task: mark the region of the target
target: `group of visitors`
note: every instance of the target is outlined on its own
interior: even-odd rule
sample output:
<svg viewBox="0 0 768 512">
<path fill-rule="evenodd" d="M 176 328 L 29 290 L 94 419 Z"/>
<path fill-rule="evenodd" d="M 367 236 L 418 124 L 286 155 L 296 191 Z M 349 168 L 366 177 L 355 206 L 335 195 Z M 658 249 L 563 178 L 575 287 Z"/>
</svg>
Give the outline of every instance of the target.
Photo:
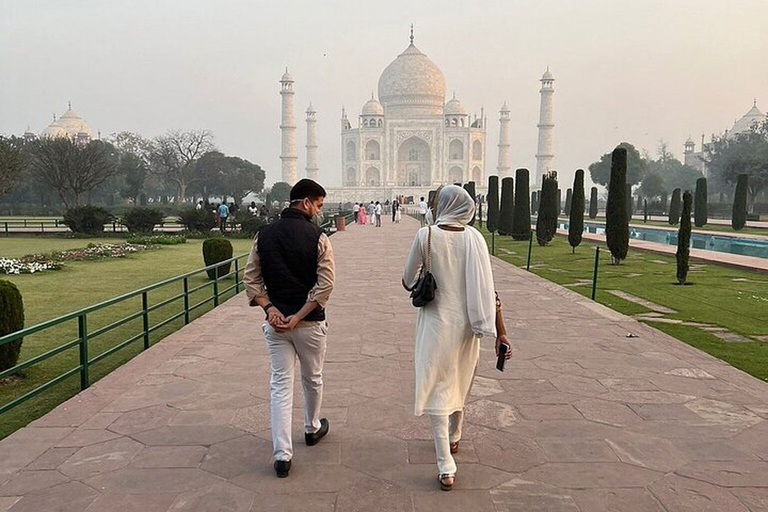
<svg viewBox="0 0 768 512">
<path fill-rule="evenodd" d="M 381 220 L 384 208 L 380 201 L 371 201 L 367 206 L 363 202 L 353 204 L 354 223 L 363 225 L 368 224 L 378 227 L 382 226 Z M 397 199 L 391 204 L 392 220 L 393 223 L 400 223 L 401 217 L 400 204 Z"/>
<path fill-rule="evenodd" d="M 451 185 L 439 190 L 432 214 L 434 221 L 417 232 L 405 265 L 402 283 L 407 290 L 413 290 L 427 267 L 438 284 L 433 300 L 418 310 L 414 354 L 415 380 L 415 414 L 430 416 L 437 459 L 439 488 L 448 492 L 452 488 L 458 471 L 453 455 L 457 453 L 462 435 L 463 410 L 472 385 L 480 353 L 481 338 L 494 339 L 497 357 L 503 347 L 506 351 L 502 358 L 512 357 L 503 319 L 500 300 L 495 292 L 488 249 L 484 237 L 467 223 L 474 217 L 475 202 L 463 188 Z M 322 186 L 310 179 L 302 179 L 290 191 L 290 206 L 281 212 L 280 219 L 261 230 L 255 239 L 245 271 L 245 284 L 249 305 L 263 308 L 265 317 L 262 328 L 271 360 L 271 416 L 274 468 L 279 478 L 289 477 L 293 455 L 291 432 L 294 368 L 298 357 L 304 398 L 304 441 L 309 446 L 315 446 L 330 431 L 329 421 L 321 415 L 323 388 L 322 374 L 328 329 L 326 307 L 336 279 L 332 246 L 328 237 L 311 219 L 322 211 L 326 193 Z M 356 221 L 363 224 L 372 216 L 380 226 L 380 203 L 355 204 Z"/>
</svg>

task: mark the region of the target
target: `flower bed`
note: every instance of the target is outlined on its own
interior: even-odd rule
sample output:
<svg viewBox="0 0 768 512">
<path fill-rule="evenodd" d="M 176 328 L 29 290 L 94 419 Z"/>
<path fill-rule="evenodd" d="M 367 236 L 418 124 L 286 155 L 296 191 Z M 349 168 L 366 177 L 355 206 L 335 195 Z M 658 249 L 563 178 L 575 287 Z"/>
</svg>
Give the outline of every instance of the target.
<svg viewBox="0 0 768 512">
<path fill-rule="evenodd" d="M 0 274 L 30 274 L 47 270 L 57 270 L 62 268 L 64 262 L 69 261 L 96 260 L 111 258 L 122 258 L 129 254 L 144 251 L 151 247 L 151 245 L 126 243 L 117 244 L 101 243 L 96 244 L 92 243 L 86 247 L 61 251 L 55 251 L 50 254 L 36 254 L 26 255 L 19 259 L 0 258 Z"/>
<path fill-rule="evenodd" d="M 186 243 L 186 238 L 182 235 L 175 235 L 161 234 L 159 235 L 141 235 L 131 236 L 128 240 L 128 244 L 158 245 L 172 245 Z"/>
</svg>

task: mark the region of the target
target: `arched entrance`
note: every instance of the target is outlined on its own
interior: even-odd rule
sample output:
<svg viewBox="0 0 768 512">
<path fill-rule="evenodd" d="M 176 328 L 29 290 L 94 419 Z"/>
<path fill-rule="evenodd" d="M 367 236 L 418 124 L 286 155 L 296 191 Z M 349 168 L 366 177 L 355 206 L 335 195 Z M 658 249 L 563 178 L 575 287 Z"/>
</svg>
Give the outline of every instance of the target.
<svg viewBox="0 0 768 512">
<path fill-rule="evenodd" d="M 404 141 L 398 149 L 397 158 L 397 184 L 403 186 L 429 186 L 431 182 L 431 150 L 429 144 L 424 140 L 414 136 Z"/>
<path fill-rule="evenodd" d="M 457 166 L 453 166 L 449 171 L 448 177 L 448 181 L 450 184 L 457 183 L 463 183 L 463 173 L 461 168 Z"/>
<path fill-rule="evenodd" d="M 381 185 L 380 178 L 380 173 L 378 169 L 374 167 L 369 167 L 366 172 L 366 185 L 371 186 L 377 187 Z"/>
</svg>

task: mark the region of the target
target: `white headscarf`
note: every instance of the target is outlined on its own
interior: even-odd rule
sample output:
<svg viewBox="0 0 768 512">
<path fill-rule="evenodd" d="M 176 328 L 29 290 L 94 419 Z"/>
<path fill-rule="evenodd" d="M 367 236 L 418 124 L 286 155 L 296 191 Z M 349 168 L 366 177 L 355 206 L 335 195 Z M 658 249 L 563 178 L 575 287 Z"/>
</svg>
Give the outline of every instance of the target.
<svg viewBox="0 0 768 512">
<path fill-rule="evenodd" d="M 467 224 L 474 218 L 475 208 L 475 202 L 467 191 L 458 186 L 450 185 L 443 188 L 440 192 L 437 203 L 436 225 L 463 227 L 467 251 L 466 258 L 466 281 L 467 299 L 466 304 L 467 312 L 473 333 L 478 337 L 487 336 L 496 337 L 495 317 L 496 313 L 494 286 L 489 253 L 486 241 L 479 231 Z"/>
</svg>

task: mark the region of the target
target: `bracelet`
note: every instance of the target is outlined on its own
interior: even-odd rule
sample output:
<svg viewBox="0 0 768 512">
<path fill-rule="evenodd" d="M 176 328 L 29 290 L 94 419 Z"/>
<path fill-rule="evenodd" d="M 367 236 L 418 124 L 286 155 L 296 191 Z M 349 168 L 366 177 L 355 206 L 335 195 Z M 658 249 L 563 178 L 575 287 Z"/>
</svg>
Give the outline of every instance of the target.
<svg viewBox="0 0 768 512">
<path fill-rule="evenodd" d="M 262 307 L 265 313 L 267 312 L 269 308 L 273 307 L 273 304 L 271 302 Z"/>
</svg>

